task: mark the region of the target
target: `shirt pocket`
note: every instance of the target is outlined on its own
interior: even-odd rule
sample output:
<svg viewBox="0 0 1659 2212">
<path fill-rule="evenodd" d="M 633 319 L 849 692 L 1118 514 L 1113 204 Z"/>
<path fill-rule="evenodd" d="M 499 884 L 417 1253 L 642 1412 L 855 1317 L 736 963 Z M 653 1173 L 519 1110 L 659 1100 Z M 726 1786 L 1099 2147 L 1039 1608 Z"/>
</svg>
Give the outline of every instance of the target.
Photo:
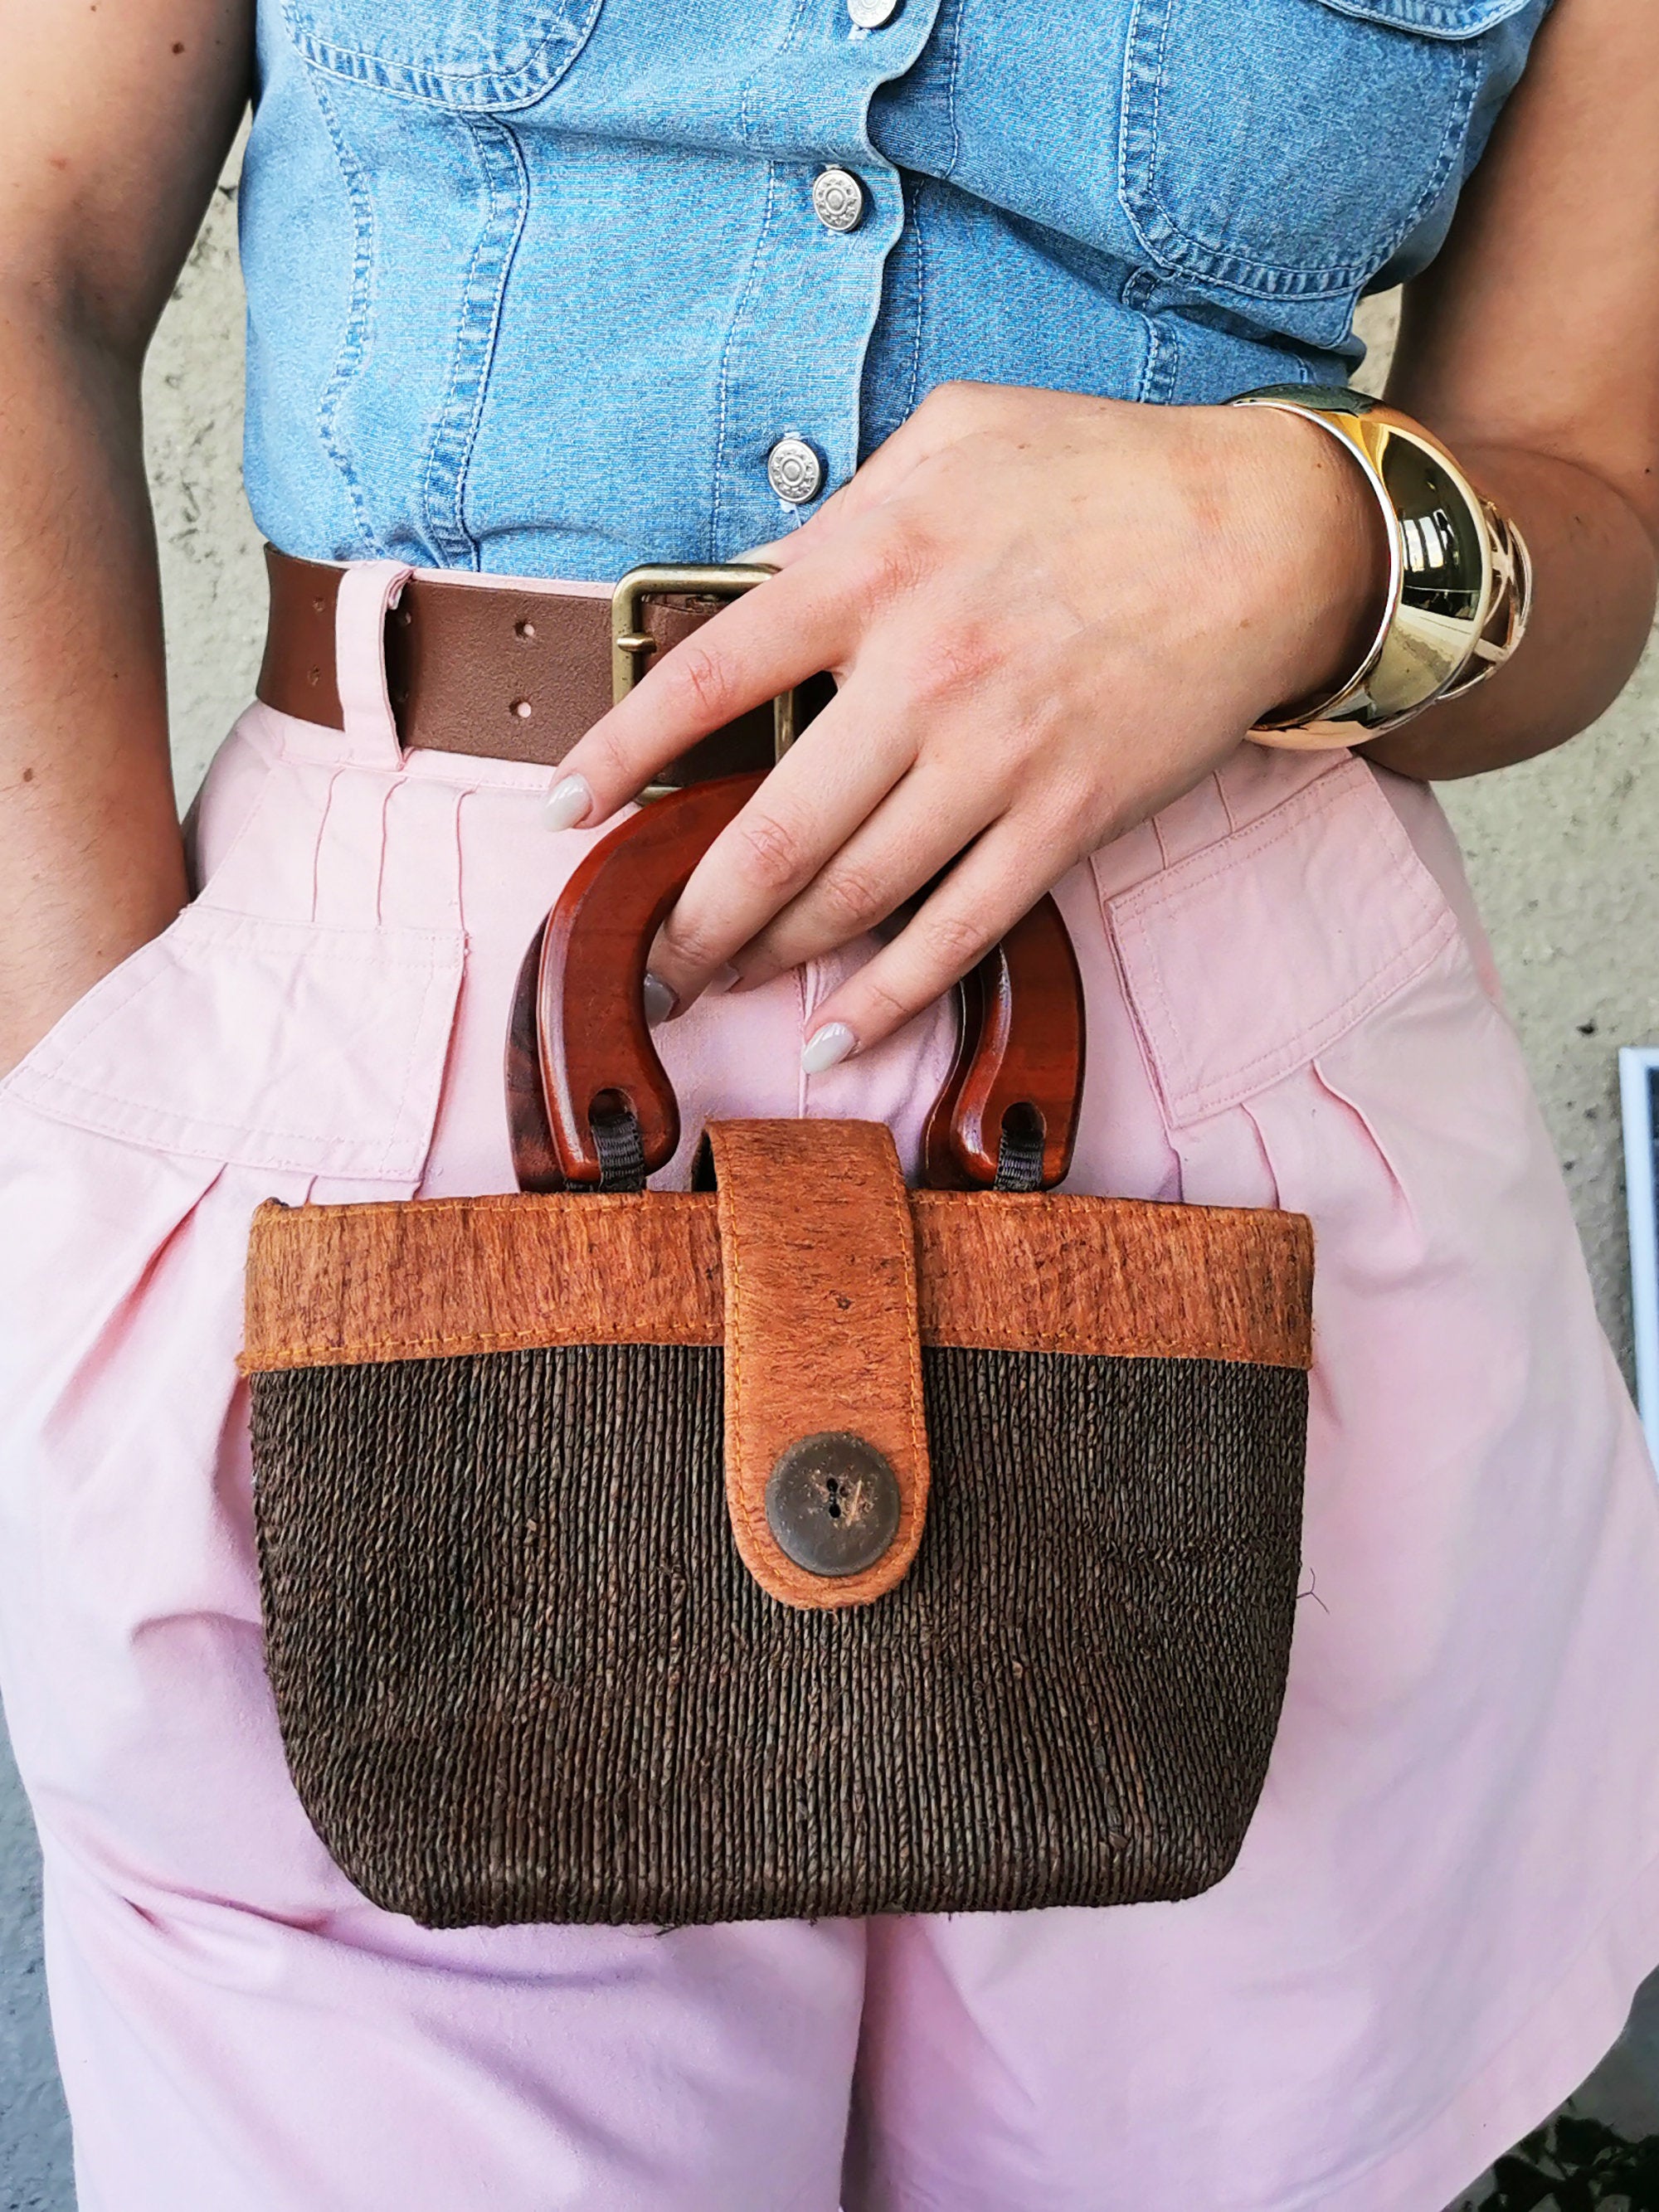
<svg viewBox="0 0 1659 2212">
<path fill-rule="evenodd" d="M 1417 229 L 1454 199 L 1504 95 L 1517 79 L 1547 0 L 1136 0 L 1128 35 L 1120 149 L 1120 198 L 1143 246 L 1158 267 L 1222 292 L 1262 298 L 1315 299 L 1356 293 L 1393 258 Z"/>
<path fill-rule="evenodd" d="M 270 1173 L 410 1190 L 419 1182 L 436 1115 L 465 955 L 459 933 L 400 928 L 347 928 L 237 913 L 203 900 L 186 908 L 167 931 L 131 957 L 80 1000 L 0 1085 L 0 1106 L 19 1105 L 51 1121 L 146 1152 Z"/>
<path fill-rule="evenodd" d="M 460 111 L 514 110 L 540 99 L 570 67 L 593 26 L 602 0 L 544 0 L 533 6 L 519 0 L 282 0 L 283 17 L 294 44 L 311 64 L 332 76 Z"/>
</svg>

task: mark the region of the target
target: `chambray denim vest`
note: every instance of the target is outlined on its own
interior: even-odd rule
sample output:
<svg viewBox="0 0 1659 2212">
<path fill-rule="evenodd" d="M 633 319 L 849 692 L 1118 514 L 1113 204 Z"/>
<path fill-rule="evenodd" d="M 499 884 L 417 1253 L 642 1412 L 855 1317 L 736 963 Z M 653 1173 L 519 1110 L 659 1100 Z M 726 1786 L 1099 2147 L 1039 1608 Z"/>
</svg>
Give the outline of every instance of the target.
<svg viewBox="0 0 1659 2212">
<path fill-rule="evenodd" d="M 728 560 L 813 511 L 779 498 L 768 463 L 781 439 L 804 441 L 830 491 L 942 380 L 964 378 L 1190 404 L 1275 380 L 1341 380 L 1357 358 L 1352 315 L 1363 291 L 1420 269 L 1443 241 L 1458 193 L 1522 68 L 1545 0 L 259 0 L 259 88 L 241 200 L 250 337 L 246 482 L 260 528 L 291 553 L 334 558 L 386 555 L 425 565 L 608 580 L 641 559 Z M 832 198 L 836 228 L 814 207 L 813 184 L 829 167 L 850 173 Z"/>
</svg>

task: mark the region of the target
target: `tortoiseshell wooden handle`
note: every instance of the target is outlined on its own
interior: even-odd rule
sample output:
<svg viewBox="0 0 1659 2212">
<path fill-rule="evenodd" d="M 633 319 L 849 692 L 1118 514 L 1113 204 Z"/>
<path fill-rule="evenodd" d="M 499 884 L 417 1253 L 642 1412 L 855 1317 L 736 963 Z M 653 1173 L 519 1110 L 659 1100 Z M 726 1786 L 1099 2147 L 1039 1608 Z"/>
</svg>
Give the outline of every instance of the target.
<svg viewBox="0 0 1659 2212">
<path fill-rule="evenodd" d="M 527 952 L 520 975 L 507 1047 L 507 1098 L 514 1163 L 521 1188 L 599 1188 L 605 1176 L 593 1122 L 632 1115 L 648 1174 L 664 1166 L 677 1149 L 681 1127 L 677 1100 L 643 1015 L 645 965 L 655 935 L 703 853 L 764 780 L 749 774 L 697 783 L 652 801 L 596 845 L 574 872 Z M 963 1014 L 956 1062 L 927 1123 L 925 1179 L 936 1188 L 993 1188 L 1007 1156 L 1005 1139 L 1040 1156 L 1039 1187 L 1052 1187 L 1065 1176 L 1075 1140 L 1084 1065 L 1084 1007 L 1078 964 L 1057 907 L 1045 896 L 957 988 Z"/>
</svg>

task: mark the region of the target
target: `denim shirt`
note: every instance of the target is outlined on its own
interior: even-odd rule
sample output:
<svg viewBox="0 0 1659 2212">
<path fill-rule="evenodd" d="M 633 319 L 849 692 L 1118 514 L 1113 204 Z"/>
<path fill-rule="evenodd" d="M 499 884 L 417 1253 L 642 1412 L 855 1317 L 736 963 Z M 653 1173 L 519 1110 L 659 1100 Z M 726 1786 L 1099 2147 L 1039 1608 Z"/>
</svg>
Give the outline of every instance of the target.
<svg viewBox="0 0 1659 2212">
<path fill-rule="evenodd" d="M 259 84 L 240 209 L 250 333 L 246 482 L 259 527 L 291 553 L 605 580 L 641 559 L 728 560 L 814 511 L 781 498 L 768 465 L 781 439 L 799 440 L 787 489 L 826 495 L 942 380 L 966 378 L 1163 402 L 1206 402 L 1273 380 L 1341 380 L 1358 356 L 1352 317 L 1363 291 L 1419 270 L 1434 253 L 1549 0 L 259 0 Z"/>
</svg>

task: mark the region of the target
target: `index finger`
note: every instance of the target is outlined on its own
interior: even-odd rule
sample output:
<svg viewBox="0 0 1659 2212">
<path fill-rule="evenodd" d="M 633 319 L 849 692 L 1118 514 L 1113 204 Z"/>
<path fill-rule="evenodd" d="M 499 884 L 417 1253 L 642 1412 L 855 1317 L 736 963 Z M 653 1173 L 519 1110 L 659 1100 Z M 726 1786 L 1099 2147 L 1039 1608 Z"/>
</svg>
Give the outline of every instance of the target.
<svg viewBox="0 0 1659 2212">
<path fill-rule="evenodd" d="M 653 665 L 638 685 L 586 732 L 562 763 L 563 774 L 546 802 L 550 820 L 559 829 L 601 821 L 638 794 L 665 766 L 695 743 L 842 659 L 849 626 L 848 592 L 842 563 L 815 559 L 770 577 L 733 602 Z"/>
</svg>

